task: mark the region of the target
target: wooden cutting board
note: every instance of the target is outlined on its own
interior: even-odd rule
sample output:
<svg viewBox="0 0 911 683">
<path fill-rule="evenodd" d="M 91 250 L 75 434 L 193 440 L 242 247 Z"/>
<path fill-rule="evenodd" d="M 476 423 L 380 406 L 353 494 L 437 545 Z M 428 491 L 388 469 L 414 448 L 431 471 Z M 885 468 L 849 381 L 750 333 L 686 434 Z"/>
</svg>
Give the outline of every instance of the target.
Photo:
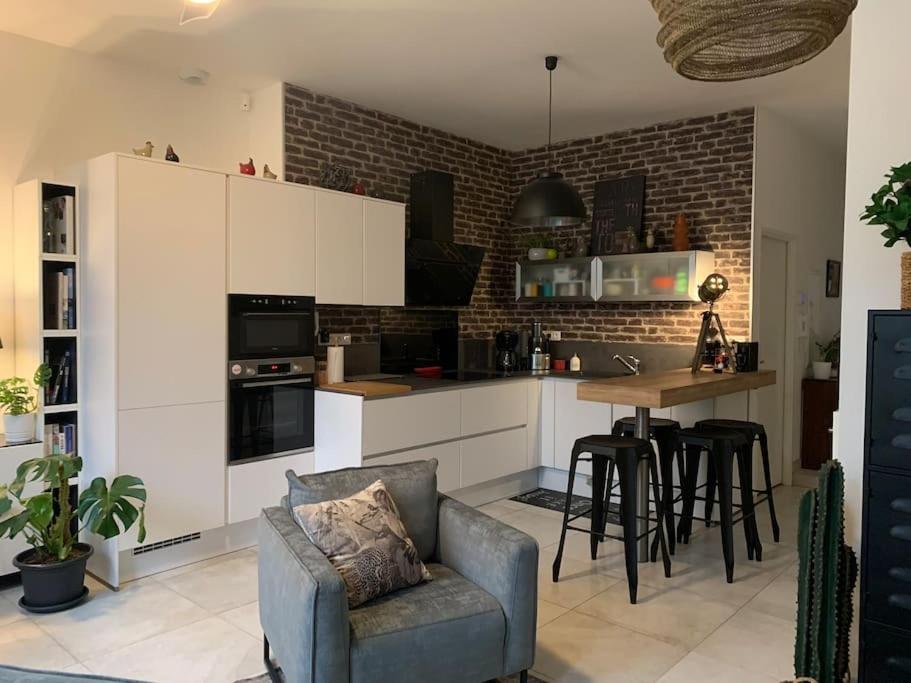
<svg viewBox="0 0 911 683">
<path fill-rule="evenodd" d="M 382 382 L 364 381 L 350 381 L 325 385 L 324 388 L 335 391 L 360 395 L 366 397 L 372 397 L 407 393 L 411 391 L 411 387 L 407 385 Z"/>
</svg>

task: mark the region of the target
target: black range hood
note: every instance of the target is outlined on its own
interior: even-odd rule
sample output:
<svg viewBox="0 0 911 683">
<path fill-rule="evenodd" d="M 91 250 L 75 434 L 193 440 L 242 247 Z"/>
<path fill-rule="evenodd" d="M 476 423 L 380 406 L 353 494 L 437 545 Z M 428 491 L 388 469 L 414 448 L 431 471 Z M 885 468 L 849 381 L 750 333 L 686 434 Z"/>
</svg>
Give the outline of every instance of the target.
<svg viewBox="0 0 911 683">
<path fill-rule="evenodd" d="M 438 305 L 469 305 L 484 255 L 484 248 L 453 242 L 453 178 L 451 174 L 435 171 L 424 171 L 412 174 L 410 199 L 411 237 L 406 243 L 405 256 L 405 305 L 433 306 Z"/>
</svg>

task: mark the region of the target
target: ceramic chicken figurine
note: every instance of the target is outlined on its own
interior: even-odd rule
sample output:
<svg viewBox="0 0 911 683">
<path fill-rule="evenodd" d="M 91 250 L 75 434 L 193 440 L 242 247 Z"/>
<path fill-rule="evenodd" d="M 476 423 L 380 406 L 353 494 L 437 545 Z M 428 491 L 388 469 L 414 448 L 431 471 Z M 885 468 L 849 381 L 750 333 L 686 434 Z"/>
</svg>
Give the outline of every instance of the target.
<svg viewBox="0 0 911 683">
<path fill-rule="evenodd" d="M 146 141 L 145 146 L 138 148 L 133 148 L 134 154 L 139 156 L 146 157 L 151 157 L 153 152 L 154 146 L 150 141 Z"/>
<path fill-rule="evenodd" d="M 239 173 L 248 175 L 255 176 L 255 167 L 253 162 L 252 157 L 245 163 L 243 162 L 239 163 Z"/>
<path fill-rule="evenodd" d="M 165 160 L 177 163 L 180 161 L 179 157 L 173 149 L 172 145 L 168 144 L 166 149 Z"/>
<path fill-rule="evenodd" d="M 263 178 L 274 180 L 276 180 L 278 176 L 273 172 L 271 170 L 268 164 L 266 163 L 263 168 L 262 174 Z"/>
</svg>

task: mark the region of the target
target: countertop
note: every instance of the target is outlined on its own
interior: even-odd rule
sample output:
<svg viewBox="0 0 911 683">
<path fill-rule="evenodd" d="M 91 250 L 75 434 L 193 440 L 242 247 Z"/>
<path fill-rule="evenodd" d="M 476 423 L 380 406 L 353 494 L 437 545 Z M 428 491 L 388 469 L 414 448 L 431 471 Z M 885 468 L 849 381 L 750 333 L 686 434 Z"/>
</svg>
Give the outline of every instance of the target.
<svg viewBox="0 0 911 683">
<path fill-rule="evenodd" d="M 659 409 L 764 387 L 776 384 L 776 372 L 769 370 L 740 373 L 701 371 L 694 374 L 688 368 L 657 373 L 609 378 L 600 378 L 578 384 L 577 399 L 583 400 Z"/>
<path fill-rule="evenodd" d="M 424 378 L 413 375 L 370 380 L 375 382 L 410 386 L 410 391 L 403 393 L 365 396 L 363 400 L 380 400 L 416 394 L 476 387 L 482 385 L 519 380 L 538 379 L 557 379 L 575 381 L 597 380 L 623 377 L 621 373 L 611 373 L 556 371 L 516 371 L 509 373 L 492 373 L 488 376 L 480 376 L 462 380 L 443 378 Z M 317 387 L 318 391 L 342 393 L 330 386 Z M 466 371 L 470 372 L 486 372 L 484 371 Z"/>
</svg>

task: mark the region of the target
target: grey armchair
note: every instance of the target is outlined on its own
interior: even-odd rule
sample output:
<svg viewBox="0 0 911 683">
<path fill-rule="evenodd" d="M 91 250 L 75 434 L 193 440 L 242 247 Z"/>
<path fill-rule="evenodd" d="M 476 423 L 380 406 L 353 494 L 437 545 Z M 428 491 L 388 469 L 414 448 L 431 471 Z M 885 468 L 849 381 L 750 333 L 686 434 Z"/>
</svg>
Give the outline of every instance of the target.
<svg viewBox="0 0 911 683">
<path fill-rule="evenodd" d="M 290 494 L 281 506 L 264 509 L 259 520 L 259 604 L 266 663 L 273 680 L 279 681 L 278 666 L 286 683 L 403 683 L 422 680 L 437 683 L 478 683 L 518 672 L 523 683 L 534 660 L 536 619 L 538 547 L 533 538 L 436 491 L 436 459 L 398 465 L 348 469 L 298 477 L 289 471 Z M 349 496 L 381 478 L 396 503 L 404 523 L 434 580 L 384 596 L 349 611 L 343 580 L 321 551 L 311 544 L 289 512 L 294 505 Z"/>
</svg>

